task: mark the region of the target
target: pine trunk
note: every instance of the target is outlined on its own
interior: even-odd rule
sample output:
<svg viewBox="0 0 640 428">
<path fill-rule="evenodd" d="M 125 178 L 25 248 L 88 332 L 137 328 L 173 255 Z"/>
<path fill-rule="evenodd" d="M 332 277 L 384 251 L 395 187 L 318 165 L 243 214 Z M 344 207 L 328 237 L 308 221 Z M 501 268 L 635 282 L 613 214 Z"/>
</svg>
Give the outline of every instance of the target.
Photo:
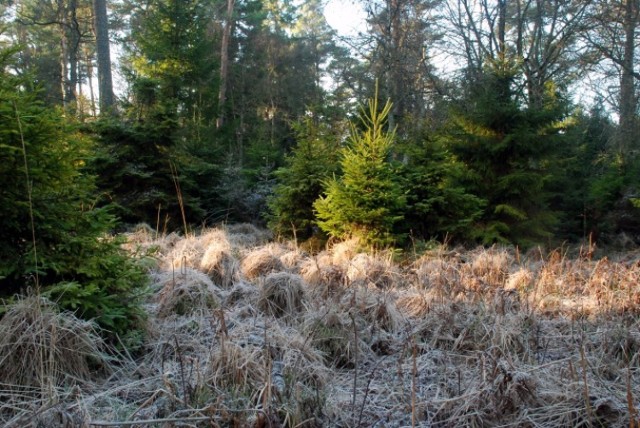
<svg viewBox="0 0 640 428">
<path fill-rule="evenodd" d="M 93 0 L 94 16 L 98 72 L 98 83 L 100 112 L 104 113 L 112 110 L 114 104 L 113 85 L 112 80 L 110 50 L 108 23 L 107 7 L 106 0 Z"/>
</svg>

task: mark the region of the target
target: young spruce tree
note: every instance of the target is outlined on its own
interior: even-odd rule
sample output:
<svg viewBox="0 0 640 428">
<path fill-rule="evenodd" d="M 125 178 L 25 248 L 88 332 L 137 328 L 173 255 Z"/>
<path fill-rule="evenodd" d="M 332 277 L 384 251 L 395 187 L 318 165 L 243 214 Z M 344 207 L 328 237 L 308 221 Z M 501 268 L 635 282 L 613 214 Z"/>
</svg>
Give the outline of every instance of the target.
<svg viewBox="0 0 640 428">
<path fill-rule="evenodd" d="M 360 131 L 353 123 L 349 145 L 340 150 L 342 176 L 325 182 L 325 194 L 314 203 L 320 228 L 332 236 L 342 239 L 352 236 L 360 238 L 363 244 L 379 248 L 393 245 L 402 239 L 396 228 L 403 215 L 406 204 L 406 198 L 389 158 L 394 140 L 395 134 L 386 130 L 386 119 L 391 108 L 390 101 L 379 111 L 377 97 L 368 101 L 368 111 L 363 108 L 360 117 L 364 130 Z"/>
<path fill-rule="evenodd" d="M 285 160 L 285 166 L 278 169 L 275 173 L 278 182 L 268 203 L 270 211 L 268 222 L 269 227 L 277 234 L 302 239 L 310 238 L 314 234 L 315 216 L 313 204 L 321 196 L 323 183 L 327 180 L 337 171 L 338 163 L 339 138 L 329 126 L 315 123 L 312 117 L 306 117 L 301 121 L 293 125 L 296 132 L 297 145 Z"/>
<path fill-rule="evenodd" d="M 39 291 L 63 309 L 74 311 L 80 317 L 94 320 L 110 333 L 125 335 L 133 332 L 139 327 L 143 314 L 138 298 L 147 280 L 142 268 L 120 248 L 120 242 L 107 235 L 115 226 L 115 217 L 110 214 L 108 207 L 96 208 L 95 179 L 86 172 L 86 165 L 94 150 L 92 141 L 83 137 L 59 111 L 43 106 L 31 78 L 11 72 L 18 50 L 0 50 L 0 182 L 5 184 L 0 191 L 0 297 L 10 296 L 31 288 Z"/>
</svg>

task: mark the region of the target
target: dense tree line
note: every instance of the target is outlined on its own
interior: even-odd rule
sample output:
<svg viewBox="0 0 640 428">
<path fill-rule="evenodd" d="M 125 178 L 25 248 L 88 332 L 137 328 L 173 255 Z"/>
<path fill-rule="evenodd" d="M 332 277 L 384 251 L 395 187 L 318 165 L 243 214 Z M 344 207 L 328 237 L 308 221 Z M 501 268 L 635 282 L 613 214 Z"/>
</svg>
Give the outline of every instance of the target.
<svg viewBox="0 0 640 428">
<path fill-rule="evenodd" d="M 622 234 L 636 243 L 640 237 L 638 214 L 638 87 L 637 28 L 640 21 L 638 0 L 585 1 L 535 0 L 381 0 L 362 2 L 369 19 L 360 36 L 344 39 L 326 24 L 322 1 L 258 0 L 8 0 L 0 2 L 0 27 L 2 90 L 0 128 L 4 183 L 12 183 L 2 190 L 2 247 L 8 251 L 0 265 L 0 281 L 4 290 L 24 288 L 31 276 L 52 287 L 61 284 L 80 295 L 108 266 L 99 265 L 89 272 L 73 270 L 74 260 L 57 260 L 75 240 L 91 259 L 97 236 L 143 221 L 162 232 L 235 220 L 267 224 L 278 234 L 299 239 L 358 236 L 372 246 L 402 246 L 417 240 L 444 239 L 473 244 L 511 243 L 524 246 L 590 239 L 609 244 Z M 105 300 L 111 291 L 103 283 L 94 289 Z M 31 261 L 40 248 L 40 261 Z"/>
</svg>

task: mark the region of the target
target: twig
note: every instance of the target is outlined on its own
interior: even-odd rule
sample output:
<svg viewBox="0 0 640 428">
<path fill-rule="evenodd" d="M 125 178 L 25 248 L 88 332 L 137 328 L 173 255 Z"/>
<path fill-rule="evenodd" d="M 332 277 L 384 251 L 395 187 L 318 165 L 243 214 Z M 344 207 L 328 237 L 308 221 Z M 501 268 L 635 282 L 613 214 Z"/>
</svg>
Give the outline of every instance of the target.
<svg viewBox="0 0 640 428">
<path fill-rule="evenodd" d="M 189 407 L 189 403 L 190 399 L 187 388 L 185 375 L 183 358 L 181 349 L 176 335 L 173 335 L 174 340 L 176 348 L 175 349 L 178 359 L 180 369 L 181 381 L 183 392 L 183 399 L 187 407 Z"/>
<path fill-rule="evenodd" d="M 169 162 L 173 181 L 175 186 L 179 205 L 181 212 L 185 234 L 187 237 L 189 232 L 186 217 L 183 197 L 178 179 L 178 172 L 176 167 L 174 163 L 170 160 Z"/>
<path fill-rule="evenodd" d="M 628 367 L 627 376 L 627 403 L 629 414 L 630 421 L 629 426 L 631 428 L 640 428 L 640 424 L 638 422 L 637 418 L 638 410 L 635 408 L 633 394 L 631 386 L 631 373 Z"/>
<path fill-rule="evenodd" d="M 364 410 L 370 389 L 370 385 L 377 369 L 386 358 L 384 356 L 381 360 L 376 363 L 372 370 L 370 375 L 365 389 L 365 394 L 361 406 L 356 427 L 360 426 L 362 419 Z"/>
<path fill-rule="evenodd" d="M 29 207 L 29 212 L 32 237 L 32 241 L 34 254 L 35 272 L 35 281 L 36 289 L 39 293 L 39 287 L 38 258 L 36 240 L 34 213 L 32 197 L 32 185 L 29 170 L 27 157 L 26 146 L 22 124 L 16 102 L 14 99 L 13 104 L 14 110 L 16 117 L 22 147 L 25 172 L 25 176 L 27 188 L 27 192 Z"/>
<path fill-rule="evenodd" d="M 416 389 L 417 367 L 417 348 L 416 343 L 412 341 L 412 380 L 411 403 L 411 408 L 412 428 L 416 426 L 416 421 L 417 417 L 416 412 Z"/>
<path fill-rule="evenodd" d="M 354 332 L 354 374 L 353 385 L 352 408 L 352 414 L 355 415 L 356 409 L 357 382 L 358 376 L 358 339 L 357 328 L 355 318 L 351 310 L 349 314 L 352 321 Z"/>
</svg>

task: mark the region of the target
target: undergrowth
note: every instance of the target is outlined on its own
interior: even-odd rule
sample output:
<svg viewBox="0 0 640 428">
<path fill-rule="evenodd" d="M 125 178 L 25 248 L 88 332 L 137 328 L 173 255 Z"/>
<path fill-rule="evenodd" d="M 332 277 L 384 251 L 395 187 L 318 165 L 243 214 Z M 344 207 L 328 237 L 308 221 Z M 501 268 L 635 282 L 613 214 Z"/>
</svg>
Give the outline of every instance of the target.
<svg viewBox="0 0 640 428">
<path fill-rule="evenodd" d="M 237 226 L 204 231 L 195 237 L 157 236 L 143 228 L 127 236 L 129 248 L 154 249 L 158 264 L 149 274 L 152 292 L 143 303 L 150 317 L 139 355 L 114 354 L 107 344 L 91 339 L 92 327 L 69 312 L 55 313 L 45 301 L 21 300 L 0 322 L 3 340 L 0 344 L 1 422 L 7 426 L 60 426 L 60 420 L 79 426 L 228 426 L 251 427 L 400 426 L 455 427 L 498 426 L 554 427 L 592 426 L 637 427 L 640 386 L 639 254 L 633 253 L 591 259 L 592 252 L 534 251 L 522 255 L 512 248 L 431 248 L 400 264 L 387 254 L 364 254 L 347 242 L 311 256 L 291 244 L 266 243 L 263 231 Z M 16 355 L 40 355 L 25 361 Z"/>
</svg>

